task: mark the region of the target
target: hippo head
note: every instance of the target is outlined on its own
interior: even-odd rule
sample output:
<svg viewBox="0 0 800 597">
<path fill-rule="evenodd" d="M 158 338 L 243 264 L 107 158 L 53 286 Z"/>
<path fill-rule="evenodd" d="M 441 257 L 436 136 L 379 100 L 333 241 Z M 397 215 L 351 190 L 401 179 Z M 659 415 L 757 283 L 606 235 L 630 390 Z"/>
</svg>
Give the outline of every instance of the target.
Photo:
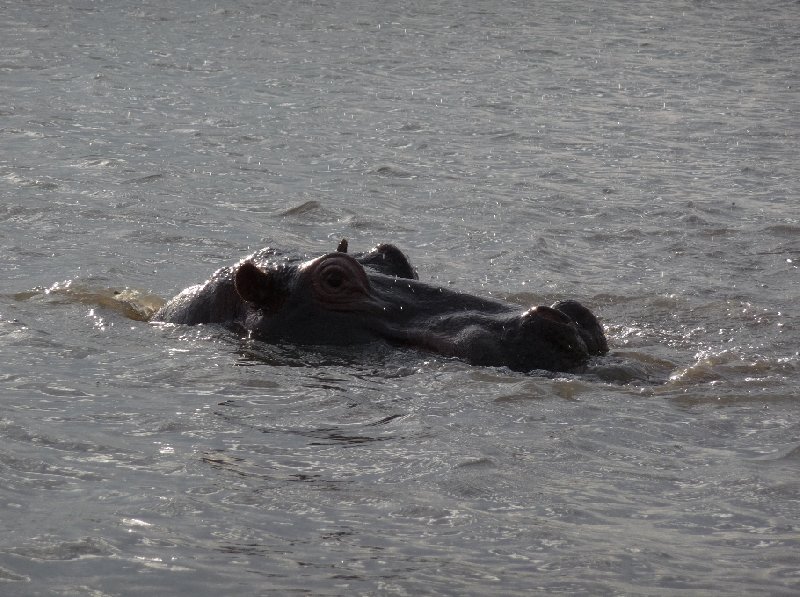
<svg viewBox="0 0 800 597">
<path fill-rule="evenodd" d="M 356 344 L 382 340 L 398 345 L 410 346 L 462 359 L 476 365 L 505 366 L 518 371 L 536 370 L 569 371 L 581 368 L 591 356 L 607 353 L 607 344 L 601 325 L 590 311 L 575 301 L 562 301 L 550 307 L 538 306 L 527 309 L 499 300 L 482 298 L 420 282 L 404 254 L 392 245 L 381 245 L 367 254 L 348 255 L 344 242 L 337 251 L 300 264 L 286 264 L 262 268 L 252 261 L 244 261 L 233 272 L 235 290 L 246 306 L 239 323 L 252 337 L 270 342 L 286 342 L 300 344 Z"/>
</svg>

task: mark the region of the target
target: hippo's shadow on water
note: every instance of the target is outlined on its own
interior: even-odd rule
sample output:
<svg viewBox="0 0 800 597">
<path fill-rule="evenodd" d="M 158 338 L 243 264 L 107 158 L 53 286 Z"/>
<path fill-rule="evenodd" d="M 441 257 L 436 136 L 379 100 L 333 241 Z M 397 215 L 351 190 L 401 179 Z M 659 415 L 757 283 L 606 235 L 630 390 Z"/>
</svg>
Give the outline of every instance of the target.
<svg viewBox="0 0 800 597">
<path fill-rule="evenodd" d="M 256 340 L 239 338 L 228 332 L 221 336 L 236 346 L 236 367 L 256 367 L 260 366 L 317 369 L 329 372 L 337 370 L 346 371 L 348 376 L 366 380 L 384 380 L 412 376 L 418 369 L 420 364 L 427 355 L 406 350 L 400 355 L 395 347 L 380 341 L 362 345 L 337 346 L 327 345 L 297 345 L 285 343 L 272 344 Z M 346 391 L 345 387 L 330 385 L 330 389 Z"/>
<path fill-rule="evenodd" d="M 271 344 L 250 340 L 238 340 L 232 333 L 223 336 L 232 343 L 237 344 L 237 366 L 248 367 L 267 366 L 271 367 L 310 368 L 330 371 L 346 371 L 348 376 L 367 381 L 376 381 L 409 377 L 426 370 L 458 372 L 467 368 L 462 360 L 435 355 L 419 350 L 408 349 L 401 351 L 386 342 L 376 341 L 368 345 L 348 346 L 303 346 L 287 344 Z M 659 385 L 665 383 L 677 367 L 674 363 L 650 358 L 645 354 L 628 351 L 613 351 L 606 355 L 592 358 L 580 372 L 561 372 L 538 369 L 527 372 L 516 372 L 504 367 L 494 368 L 500 376 L 504 378 L 504 372 L 512 377 L 529 376 L 544 379 L 579 378 L 618 385 L 632 384 Z M 340 378 L 321 377 L 316 387 L 346 392 L 348 388 L 340 383 Z"/>
</svg>

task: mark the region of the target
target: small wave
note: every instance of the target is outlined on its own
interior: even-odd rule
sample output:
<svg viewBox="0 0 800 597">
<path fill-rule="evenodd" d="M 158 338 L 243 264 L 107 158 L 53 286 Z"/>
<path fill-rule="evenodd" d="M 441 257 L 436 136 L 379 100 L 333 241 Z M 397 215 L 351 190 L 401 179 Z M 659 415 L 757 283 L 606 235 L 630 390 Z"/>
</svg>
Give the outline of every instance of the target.
<svg viewBox="0 0 800 597">
<path fill-rule="evenodd" d="M 166 302 L 162 298 L 143 291 L 129 288 L 118 290 L 110 288 L 92 288 L 84 284 L 75 283 L 72 279 L 54 284 L 47 288 L 40 288 L 14 294 L 13 299 L 20 301 L 26 301 L 38 298 L 45 298 L 54 299 L 58 302 L 71 302 L 108 309 L 135 321 L 147 321 Z"/>
<path fill-rule="evenodd" d="M 674 371 L 677 366 L 673 362 L 644 353 L 625 351 L 626 352 L 617 351 L 608 356 L 596 359 L 587 369 L 587 374 L 608 383 L 619 384 L 633 384 L 637 383 L 652 384 L 665 384 L 670 378 L 670 373 Z"/>
<path fill-rule="evenodd" d="M 29 545 L 21 547 L 12 548 L 6 551 L 15 555 L 35 560 L 58 560 L 62 561 L 78 559 L 91 556 L 109 556 L 116 553 L 117 549 L 103 539 L 94 537 L 85 537 L 75 541 L 59 541 L 46 538 L 40 539 Z"/>
<path fill-rule="evenodd" d="M 734 350 L 725 350 L 720 352 L 704 351 L 697 354 L 695 358 L 695 362 L 688 366 L 676 370 L 669 378 L 670 382 L 679 385 L 721 382 L 734 380 L 743 381 L 765 380 L 770 377 L 775 376 L 785 377 L 796 373 L 798 369 L 798 355 L 780 358 L 769 358 L 758 355 L 744 355 Z"/>
<path fill-rule="evenodd" d="M 497 131 L 490 133 L 492 141 L 505 142 L 513 142 L 522 141 L 527 139 L 515 131 Z"/>
<path fill-rule="evenodd" d="M 767 461 L 765 462 L 773 461 L 778 462 L 783 461 L 796 462 L 794 461 L 800 462 L 800 445 L 796 445 L 786 449 L 780 450 L 774 453 L 771 453 L 767 455 L 761 455 L 752 459 L 756 461 Z"/>
<path fill-rule="evenodd" d="M 792 240 L 797 240 L 800 236 L 800 226 L 789 224 L 780 224 L 769 226 L 763 230 L 771 236 L 778 236 Z"/>
<path fill-rule="evenodd" d="M 322 208 L 320 201 L 310 200 L 299 205 L 288 209 L 279 214 L 283 216 L 291 216 L 302 215 L 317 211 Z"/>
<path fill-rule="evenodd" d="M 402 132 L 420 132 L 424 130 L 424 126 L 420 123 L 413 122 L 415 123 L 408 123 L 401 126 L 398 130 Z"/>
<path fill-rule="evenodd" d="M 22 188 L 37 188 L 45 190 L 54 190 L 60 186 L 51 180 L 47 180 L 44 178 L 29 178 L 14 173 L 10 173 L 2 177 L 10 183 Z"/>
<path fill-rule="evenodd" d="M 0 567 L 0 581 L 13 582 L 30 582 L 30 578 L 31 577 L 17 574 L 12 571 L 5 568 Z"/>
<path fill-rule="evenodd" d="M 123 184 L 145 184 L 154 182 L 164 177 L 164 173 L 156 173 L 152 174 L 139 177 L 133 178 L 123 181 Z"/>
<path fill-rule="evenodd" d="M 383 165 L 371 171 L 370 173 L 383 177 L 387 177 L 405 179 L 415 179 L 419 176 L 394 166 L 388 165 Z"/>
<path fill-rule="evenodd" d="M 105 157 L 98 155 L 88 155 L 81 158 L 76 162 L 75 167 L 88 169 L 95 168 L 118 167 L 125 164 L 125 160 L 121 159 Z"/>
</svg>

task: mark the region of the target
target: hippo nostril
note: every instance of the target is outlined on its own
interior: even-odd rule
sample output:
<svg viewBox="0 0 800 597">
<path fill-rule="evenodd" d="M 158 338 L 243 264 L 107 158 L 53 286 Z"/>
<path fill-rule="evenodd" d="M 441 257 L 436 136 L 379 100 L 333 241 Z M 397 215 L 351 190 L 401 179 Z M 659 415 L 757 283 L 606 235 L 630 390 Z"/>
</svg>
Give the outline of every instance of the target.
<svg viewBox="0 0 800 597">
<path fill-rule="evenodd" d="M 602 326 L 594 314 L 588 309 L 577 301 L 572 300 L 558 301 L 552 307 L 558 311 L 562 312 L 575 322 L 587 346 L 590 353 L 596 355 L 602 355 L 608 353 L 608 344 Z"/>
<path fill-rule="evenodd" d="M 563 371 L 570 370 L 582 366 L 589 358 L 586 346 L 573 320 L 567 315 L 554 308 L 545 306 L 536 306 L 524 312 L 517 324 L 509 327 L 514 330 L 505 338 L 517 362 L 514 367 L 530 370 L 536 368 Z"/>
</svg>

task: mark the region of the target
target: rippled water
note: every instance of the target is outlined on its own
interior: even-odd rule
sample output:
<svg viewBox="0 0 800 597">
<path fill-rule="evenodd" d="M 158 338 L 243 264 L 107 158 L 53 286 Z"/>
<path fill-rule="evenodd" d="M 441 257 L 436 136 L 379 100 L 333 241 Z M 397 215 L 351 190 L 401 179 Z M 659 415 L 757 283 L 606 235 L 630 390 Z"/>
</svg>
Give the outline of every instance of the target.
<svg viewBox="0 0 800 597">
<path fill-rule="evenodd" d="M 8 595 L 251 594 L 757 594 L 790 595 L 800 591 L 800 458 L 798 268 L 800 258 L 799 9 L 796 2 L 573 3 L 173 2 L 84 2 L 4 2 L 0 35 L 0 581 Z M 155 327 L 135 319 L 120 298 L 151 305 L 268 243 L 315 255 L 332 250 L 342 236 L 358 251 L 388 240 L 406 250 L 424 280 L 530 305 L 574 296 L 603 317 L 613 350 L 584 375 L 542 377 L 480 367 L 391 347 L 307 350 L 251 344 L 216 328 Z"/>
</svg>

